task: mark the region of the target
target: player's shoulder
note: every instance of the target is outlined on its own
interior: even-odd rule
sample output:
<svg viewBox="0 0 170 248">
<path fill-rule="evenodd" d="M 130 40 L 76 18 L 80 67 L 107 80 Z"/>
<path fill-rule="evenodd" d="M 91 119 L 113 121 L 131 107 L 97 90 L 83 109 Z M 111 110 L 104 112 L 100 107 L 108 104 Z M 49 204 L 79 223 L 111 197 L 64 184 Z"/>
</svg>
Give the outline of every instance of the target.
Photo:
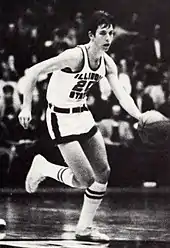
<svg viewBox="0 0 170 248">
<path fill-rule="evenodd" d="M 75 60 L 76 58 L 78 60 L 82 58 L 83 56 L 81 48 L 78 46 L 77 46 L 73 48 L 70 48 L 64 51 L 63 54 L 65 54 L 67 57 L 72 58 Z"/>
<path fill-rule="evenodd" d="M 106 53 L 104 53 L 104 59 L 106 67 L 106 71 L 109 73 L 112 73 L 117 74 L 117 66 L 113 59 Z"/>
<path fill-rule="evenodd" d="M 66 50 L 62 53 L 62 57 L 64 61 L 67 61 L 67 65 L 74 71 L 75 70 L 77 70 L 82 63 L 83 59 L 83 55 L 82 50 L 80 47 L 77 46 L 73 48 L 70 48 Z"/>
</svg>

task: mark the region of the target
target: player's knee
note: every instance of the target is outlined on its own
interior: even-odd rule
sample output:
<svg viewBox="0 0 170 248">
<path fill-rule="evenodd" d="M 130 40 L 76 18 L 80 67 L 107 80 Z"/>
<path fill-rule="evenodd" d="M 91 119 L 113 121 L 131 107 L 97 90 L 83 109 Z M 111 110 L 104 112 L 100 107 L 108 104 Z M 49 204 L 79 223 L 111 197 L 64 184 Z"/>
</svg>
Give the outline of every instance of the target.
<svg viewBox="0 0 170 248">
<path fill-rule="evenodd" d="M 109 178 L 111 171 L 110 167 L 107 163 L 103 168 L 102 167 L 99 173 L 100 177 L 103 182 L 107 182 Z"/>
<path fill-rule="evenodd" d="M 95 180 L 93 176 L 91 175 L 90 177 L 89 175 L 87 176 L 82 177 L 84 178 L 80 177 L 82 178 L 76 178 L 75 176 L 74 180 L 76 187 L 81 189 L 85 189 L 89 187 L 93 184 Z"/>
<path fill-rule="evenodd" d="M 83 178 L 80 183 L 80 188 L 85 189 L 89 187 L 93 184 L 95 180 L 93 176 L 87 178 Z"/>
<path fill-rule="evenodd" d="M 91 177 L 90 177 L 87 179 L 86 180 L 84 183 L 84 188 L 88 188 L 89 187 L 94 183 L 95 179 L 92 175 Z"/>
<path fill-rule="evenodd" d="M 85 189 L 89 187 L 93 184 L 95 180 L 93 176 L 89 177 L 87 177 L 82 180 L 81 183 L 81 188 Z"/>
<path fill-rule="evenodd" d="M 109 179 L 111 171 L 111 169 L 109 165 L 106 169 L 106 175 L 107 179 Z"/>
<path fill-rule="evenodd" d="M 108 181 L 111 171 L 109 164 L 105 169 L 104 172 L 104 176 L 106 179 L 106 181 Z"/>
</svg>

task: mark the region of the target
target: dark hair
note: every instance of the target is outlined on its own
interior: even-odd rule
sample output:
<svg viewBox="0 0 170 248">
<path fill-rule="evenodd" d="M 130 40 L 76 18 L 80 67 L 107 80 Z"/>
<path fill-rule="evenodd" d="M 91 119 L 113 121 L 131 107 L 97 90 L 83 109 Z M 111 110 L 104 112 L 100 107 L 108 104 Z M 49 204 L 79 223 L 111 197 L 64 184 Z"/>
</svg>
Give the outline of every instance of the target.
<svg viewBox="0 0 170 248">
<path fill-rule="evenodd" d="M 115 27 L 114 18 L 114 17 L 107 12 L 100 10 L 96 11 L 95 11 L 92 16 L 89 22 L 88 23 L 88 31 L 91 31 L 94 35 L 96 31 L 98 27 L 98 26 L 103 25 L 106 27 L 109 26 L 109 28 L 112 24 L 113 28 Z"/>
</svg>

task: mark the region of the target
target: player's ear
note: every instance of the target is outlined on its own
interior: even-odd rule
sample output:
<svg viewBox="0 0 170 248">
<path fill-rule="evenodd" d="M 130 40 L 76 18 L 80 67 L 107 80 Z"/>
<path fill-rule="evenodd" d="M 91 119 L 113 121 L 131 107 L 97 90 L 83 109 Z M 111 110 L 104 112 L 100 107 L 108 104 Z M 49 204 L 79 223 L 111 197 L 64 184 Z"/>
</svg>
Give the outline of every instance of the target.
<svg viewBox="0 0 170 248">
<path fill-rule="evenodd" d="M 94 34 L 90 31 L 88 31 L 88 35 L 91 41 L 94 37 Z"/>
</svg>

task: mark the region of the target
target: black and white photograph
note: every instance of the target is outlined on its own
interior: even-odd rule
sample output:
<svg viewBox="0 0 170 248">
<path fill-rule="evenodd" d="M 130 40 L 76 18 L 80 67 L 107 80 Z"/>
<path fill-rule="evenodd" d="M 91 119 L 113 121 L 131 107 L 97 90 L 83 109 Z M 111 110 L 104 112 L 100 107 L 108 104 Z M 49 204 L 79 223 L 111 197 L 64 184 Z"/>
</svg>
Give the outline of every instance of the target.
<svg viewBox="0 0 170 248">
<path fill-rule="evenodd" d="M 170 248 L 170 243 L 170 0 L 164 0 L 23 0 L 0 0 L 0 7 L 0 248 L 149 248 Z"/>
</svg>

